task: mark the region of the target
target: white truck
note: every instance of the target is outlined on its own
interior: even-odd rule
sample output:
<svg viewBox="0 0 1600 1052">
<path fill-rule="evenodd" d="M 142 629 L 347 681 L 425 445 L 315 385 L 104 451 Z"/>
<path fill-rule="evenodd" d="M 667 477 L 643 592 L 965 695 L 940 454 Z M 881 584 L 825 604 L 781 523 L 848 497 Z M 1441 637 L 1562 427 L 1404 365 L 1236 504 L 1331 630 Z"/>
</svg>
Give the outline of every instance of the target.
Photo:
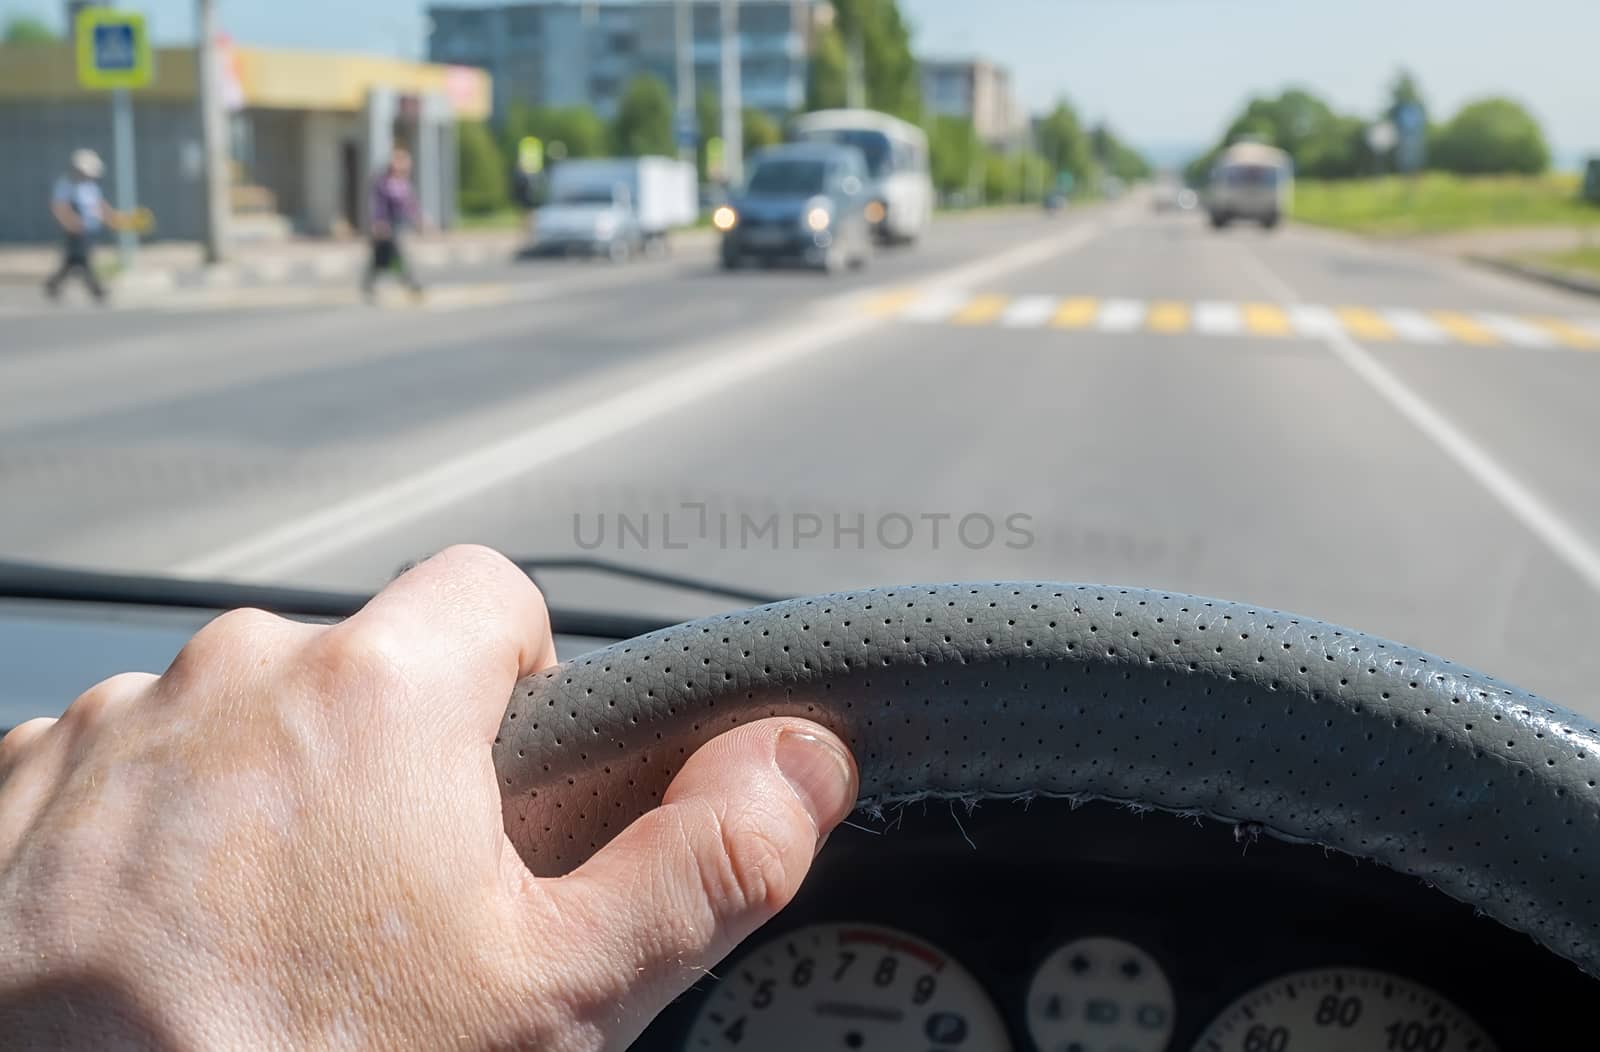
<svg viewBox="0 0 1600 1052">
<path fill-rule="evenodd" d="M 670 231 L 694 224 L 699 211 L 697 175 L 694 165 L 666 157 L 649 156 L 635 158 L 575 159 L 558 162 L 550 171 L 547 202 L 535 211 L 530 221 L 530 254 L 578 254 L 602 256 L 619 262 L 640 252 L 664 251 Z"/>
</svg>

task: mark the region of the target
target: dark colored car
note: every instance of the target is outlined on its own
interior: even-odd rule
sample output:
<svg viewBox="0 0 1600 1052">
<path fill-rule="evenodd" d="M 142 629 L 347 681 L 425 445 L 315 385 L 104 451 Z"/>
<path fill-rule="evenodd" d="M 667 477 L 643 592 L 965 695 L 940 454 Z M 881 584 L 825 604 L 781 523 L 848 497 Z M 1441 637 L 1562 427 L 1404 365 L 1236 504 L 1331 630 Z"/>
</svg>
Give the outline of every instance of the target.
<svg viewBox="0 0 1600 1052">
<path fill-rule="evenodd" d="M 713 213 L 713 225 L 722 232 L 721 263 L 729 270 L 750 259 L 796 261 L 830 272 L 843 267 L 864 265 L 870 254 L 871 229 L 864 213 L 868 203 L 866 162 L 857 148 L 835 144 L 788 144 L 764 149 L 752 157 L 745 187 Z"/>
</svg>

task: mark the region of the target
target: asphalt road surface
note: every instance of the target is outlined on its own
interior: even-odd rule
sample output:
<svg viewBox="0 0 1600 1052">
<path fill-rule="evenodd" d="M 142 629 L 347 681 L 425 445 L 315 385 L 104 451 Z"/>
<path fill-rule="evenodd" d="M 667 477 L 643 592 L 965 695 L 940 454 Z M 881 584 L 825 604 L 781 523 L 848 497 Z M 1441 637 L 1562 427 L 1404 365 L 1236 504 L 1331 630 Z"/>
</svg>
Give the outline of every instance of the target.
<svg viewBox="0 0 1600 1052">
<path fill-rule="evenodd" d="M 1138 199 L 1050 218 L 1030 212 L 944 220 L 917 248 L 882 252 L 864 273 L 718 272 L 703 239 L 658 262 L 505 264 L 435 274 L 429 300 L 360 307 L 345 287 L 200 291 L 125 310 L 55 309 L 14 297 L 0 309 L 0 555 L 99 567 L 374 589 L 406 562 L 454 541 L 480 541 L 525 556 L 587 555 L 784 594 L 913 581 L 1012 578 L 1112 582 L 1224 596 L 1329 619 L 1422 646 L 1600 716 L 1600 700 L 1582 686 L 1600 677 L 1600 412 L 1600 303 L 1307 229 L 1210 231 L 1196 215 L 1159 215 Z M 568 572 L 540 577 L 564 605 L 699 615 L 727 603 Z"/>
</svg>

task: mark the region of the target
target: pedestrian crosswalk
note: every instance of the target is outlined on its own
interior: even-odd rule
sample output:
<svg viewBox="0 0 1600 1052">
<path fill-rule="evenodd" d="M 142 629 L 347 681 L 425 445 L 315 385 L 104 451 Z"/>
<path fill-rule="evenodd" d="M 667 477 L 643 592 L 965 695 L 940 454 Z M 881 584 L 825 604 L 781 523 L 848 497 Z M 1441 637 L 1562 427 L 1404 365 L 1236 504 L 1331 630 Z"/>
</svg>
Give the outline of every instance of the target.
<svg viewBox="0 0 1600 1052">
<path fill-rule="evenodd" d="M 913 287 L 878 292 L 864 299 L 865 309 L 874 316 L 914 323 L 974 327 L 993 326 L 1008 329 L 1073 330 L 1118 334 L 1145 333 L 1165 334 L 1240 335 L 1283 338 L 1322 338 L 1341 334 L 1362 342 L 1551 349 L 1600 350 L 1600 311 L 1594 317 L 1565 317 L 1468 310 L 1250 302 L 1151 300 L 1032 293 L 1016 295 L 943 289 L 924 292 Z"/>
</svg>

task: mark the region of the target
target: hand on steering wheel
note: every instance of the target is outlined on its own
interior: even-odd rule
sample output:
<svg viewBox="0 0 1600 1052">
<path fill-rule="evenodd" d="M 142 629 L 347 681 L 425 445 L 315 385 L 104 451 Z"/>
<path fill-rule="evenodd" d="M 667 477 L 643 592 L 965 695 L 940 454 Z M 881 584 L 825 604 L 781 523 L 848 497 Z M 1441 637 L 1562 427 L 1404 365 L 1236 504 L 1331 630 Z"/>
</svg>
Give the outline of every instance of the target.
<svg viewBox="0 0 1600 1052">
<path fill-rule="evenodd" d="M 16 1046 L 319 1047 L 533 1046 L 548 1050 L 623 1047 L 665 1004 L 792 898 L 823 840 L 854 804 L 856 767 L 839 739 L 817 725 L 792 716 L 746 723 L 696 750 L 673 779 L 663 801 L 566 878 L 537 879 L 525 868 L 504 832 L 501 791 L 491 753 L 515 682 L 556 662 L 544 601 L 525 575 L 492 551 L 456 547 L 406 573 L 342 625 L 317 627 L 245 610 L 225 615 L 200 631 L 162 676 L 124 675 L 95 686 L 56 720 L 32 720 L 0 740 L 0 1033 Z"/>
</svg>

